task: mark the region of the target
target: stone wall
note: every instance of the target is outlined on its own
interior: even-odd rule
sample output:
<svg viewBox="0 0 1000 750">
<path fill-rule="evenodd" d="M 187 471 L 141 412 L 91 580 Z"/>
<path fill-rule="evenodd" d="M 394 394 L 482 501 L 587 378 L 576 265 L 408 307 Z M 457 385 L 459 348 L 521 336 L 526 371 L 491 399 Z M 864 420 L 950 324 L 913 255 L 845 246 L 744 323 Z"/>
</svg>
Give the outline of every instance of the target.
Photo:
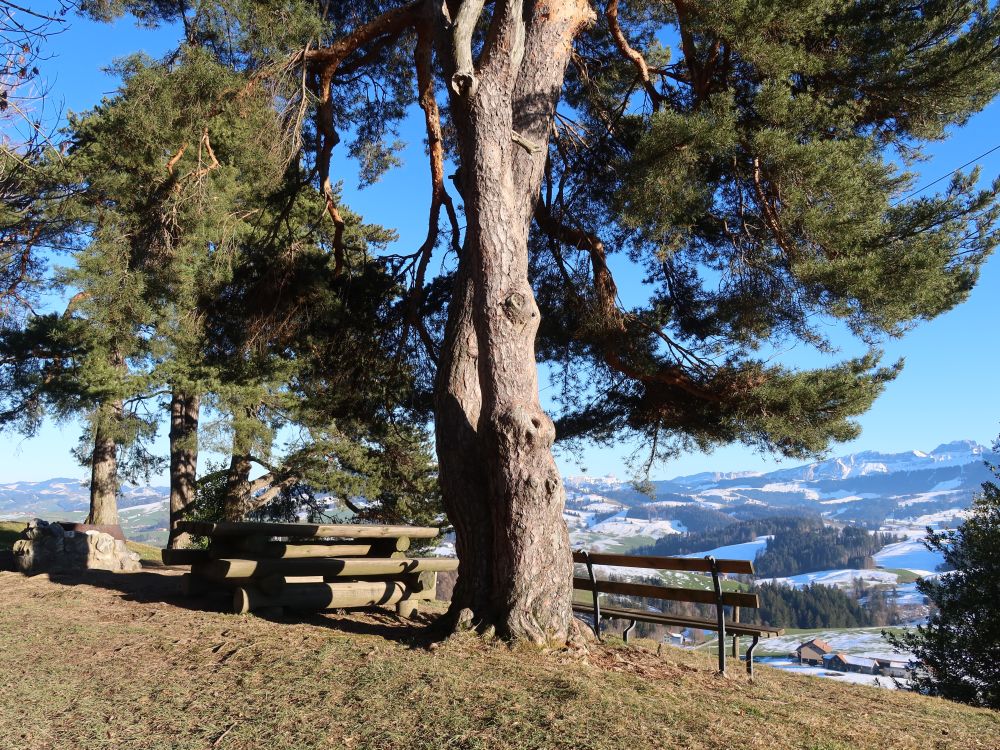
<svg viewBox="0 0 1000 750">
<path fill-rule="evenodd" d="M 58 523 L 36 519 L 30 522 L 20 538 L 13 545 L 15 568 L 24 573 L 61 572 L 91 569 L 121 572 L 132 572 L 140 569 L 139 555 L 130 551 L 124 541 L 104 532 L 95 530 L 78 531 L 68 531 Z"/>
</svg>

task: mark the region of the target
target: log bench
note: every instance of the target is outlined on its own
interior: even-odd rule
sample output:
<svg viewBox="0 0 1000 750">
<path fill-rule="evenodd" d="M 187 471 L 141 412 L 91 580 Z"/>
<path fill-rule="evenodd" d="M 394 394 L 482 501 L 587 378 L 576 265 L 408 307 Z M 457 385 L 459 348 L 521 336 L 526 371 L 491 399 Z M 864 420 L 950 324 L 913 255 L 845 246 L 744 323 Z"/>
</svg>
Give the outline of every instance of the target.
<svg viewBox="0 0 1000 750">
<path fill-rule="evenodd" d="M 450 558 L 412 558 L 407 556 L 411 538 L 430 539 L 438 536 L 438 528 L 363 524 L 321 524 L 254 522 L 209 522 L 181 521 L 178 530 L 210 539 L 207 549 L 162 550 L 165 565 L 191 565 L 191 572 L 182 577 L 182 589 L 190 595 L 221 587 L 231 591 L 234 612 L 279 611 L 286 608 L 311 611 L 395 604 L 397 613 L 408 618 L 417 611 L 418 602 L 435 598 L 437 572 L 457 570 L 458 561 Z"/>
<path fill-rule="evenodd" d="M 749 675 L 753 676 L 753 652 L 762 637 L 779 636 L 785 631 L 780 628 L 739 623 L 740 608 L 759 608 L 759 597 L 756 593 L 723 591 L 722 576 L 726 574 L 754 574 L 752 562 L 747 560 L 720 560 L 713 557 L 697 558 L 664 557 L 595 553 L 580 550 L 573 553 L 573 562 L 585 565 L 588 574 L 586 578 L 574 576 L 573 585 L 575 590 L 590 591 L 593 603 L 574 602 L 574 611 L 593 615 L 593 628 L 600 641 L 601 619 L 622 619 L 631 621 L 623 635 L 626 642 L 637 622 L 713 631 L 719 635 L 719 672 L 726 674 L 726 655 L 725 640 L 728 634 L 733 638 L 732 651 L 734 658 L 739 658 L 739 636 L 748 636 L 753 639 L 746 651 L 746 668 Z M 594 566 L 610 566 L 711 574 L 712 590 L 684 588 L 597 579 Z M 715 618 L 690 617 L 617 606 L 601 606 L 600 594 L 610 594 L 713 605 L 715 609 Z"/>
</svg>

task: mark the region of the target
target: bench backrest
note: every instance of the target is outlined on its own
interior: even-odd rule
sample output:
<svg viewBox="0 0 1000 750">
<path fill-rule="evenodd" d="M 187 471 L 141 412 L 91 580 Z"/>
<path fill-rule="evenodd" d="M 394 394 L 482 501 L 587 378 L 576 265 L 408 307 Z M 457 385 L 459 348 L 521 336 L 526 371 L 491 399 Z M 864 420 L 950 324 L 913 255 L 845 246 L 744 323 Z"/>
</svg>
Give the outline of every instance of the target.
<svg viewBox="0 0 1000 750">
<path fill-rule="evenodd" d="M 710 558 L 694 558 L 643 556 L 577 551 L 572 554 L 574 562 L 583 564 L 706 573 L 728 573 L 752 575 L 754 571 L 751 560 L 717 560 Z M 598 593 L 616 594 L 704 604 L 718 604 L 715 591 L 662 586 L 648 584 L 601 580 L 592 581 L 588 578 L 574 577 L 573 584 L 575 589 L 594 592 L 595 585 Z M 741 592 L 722 592 L 721 605 L 747 608 L 760 608 L 758 594 Z"/>
</svg>

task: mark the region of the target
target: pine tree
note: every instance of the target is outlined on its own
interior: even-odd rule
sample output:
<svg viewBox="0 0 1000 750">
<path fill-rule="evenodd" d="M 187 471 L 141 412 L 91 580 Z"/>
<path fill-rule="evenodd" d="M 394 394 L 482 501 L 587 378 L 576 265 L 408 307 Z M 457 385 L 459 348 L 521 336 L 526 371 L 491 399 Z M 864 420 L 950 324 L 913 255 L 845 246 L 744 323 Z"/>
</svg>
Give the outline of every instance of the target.
<svg viewBox="0 0 1000 750">
<path fill-rule="evenodd" d="M 921 146 L 983 108 L 1000 90 L 999 11 L 977 2 L 740 2 L 730 3 L 509 0 L 488 5 L 477 0 L 279 4 L 237 0 L 180 4 L 147 0 L 89 0 L 83 9 L 106 18 L 129 10 L 147 22 L 174 21 L 225 63 L 269 83 L 294 145 L 310 150 L 316 188 L 334 228 L 335 269 L 344 268 L 343 216 L 336 197 L 330 157 L 346 133 L 364 185 L 395 164 L 394 127 L 414 100 L 425 116 L 431 191 L 426 241 L 394 265 L 411 283 L 404 331 L 421 342 L 436 371 L 435 428 L 443 500 L 454 526 L 461 568 L 450 617 L 537 642 L 566 640 L 572 626 L 568 536 L 561 516 L 565 494 L 550 451 L 557 432 L 539 402 L 535 351 L 565 369 L 561 437 L 612 440 L 630 432 L 646 441 L 652 460 L 686 448 L 738 442 L 792 456 L 809 456 L 858 433 L 854 417 L 867 409 L 901 366 L 881 364 L 877 343 L 964 300 L 996 238 L 998 186 L 976 190 L 976 175 L 958 175 L 943 195 L 912 196 L 913 176 L 896 168 L 891 157 L 918 158 Z M 792 340 L 830 352 L 822 323 L 837 323 L 871 347 L 869 354 L 810 371 L 769 363 L 768 353 Z M 635 309 L 622 309 L 609 257 L 616 254 L 647 280 Z M 441 279 L 426 278 L 444 212 L 457 261 Z M 456 162 L 454 182 L 467 224 L 463 235 L 444 176 L 446 153 Z"/>
<path fill-rule="evenodd" d="M 37 301 L 46 267 L 46 250 L 58 244 L 65 227 L 56 208 L 60 195 L 50 167 L 52 156 L 50 123 L 45 123 L 52 108 L 46 111 L 48 88 L 44 74 L 50 37 L 66 29 L 68 20 L 66 13 L 73 6 L 66 0 L 59 0 L 50 10 L 39 12 L 15 3 L 0 1 L 0 329 L 21 323 Z"/>
<path fill-rule="evenodd" d="M 981 706 L 1000 708 L 1000 620 L 997 616 L 997 603 L 1000 599 L 1000 487 L 994 480 L 982 484 L 982 493 L 974 499 L 969 515 L 957 529 L 936 532 L 930 529 L 924 543 L 928 549 L 941 554 L 948 572 L 920 579 L 916 587 L 934 605 L 927 624 L 899 635 L 887 634 L 888 639 L 895 647 L 915 653 L 917 665 L 911 677 L 914 688 L 921 692 Z M 1000 480 L 1000 467 L 987 464 L 995 476 Z"/>
</svg>

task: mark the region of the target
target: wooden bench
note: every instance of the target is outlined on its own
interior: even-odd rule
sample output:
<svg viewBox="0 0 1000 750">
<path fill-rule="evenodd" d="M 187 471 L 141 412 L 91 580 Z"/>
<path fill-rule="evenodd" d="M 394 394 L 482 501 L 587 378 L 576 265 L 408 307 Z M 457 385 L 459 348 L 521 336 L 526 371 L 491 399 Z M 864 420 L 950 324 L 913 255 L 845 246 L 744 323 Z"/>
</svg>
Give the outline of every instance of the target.
<svg viewBox="0 0 1000 750">
<path fill-rule="evenodd" d="M 231 589 L 235 613 L 289 608 L 311 610 L 350 608 L 392 604 L 401 616 L 413 616 L 419 601 L 435 598 L 437 572 L 457 570 L 458 561 L 450 558 L 411 558 L 406 555 L 412 538 L 430 539 L 438 536 L 438 528 L 384 525 L 180 521 L 178 530 L 210 539 L 208 549 L 162 550 L 162 560 L 167 565 L 191 565 L 191 572 L 184 577 L 182 585 L 188 594 L 220 587 Z"/>
<path fill-rule="evenodd" d="M 753 652 L 761 638 L 783 634 L 783 629 L 739 623 L 740 608 L 759 608 L 759 597 L 752 593 L 723 591 L 722 576 L 726 574 L 753 575 L 752 561 L 744 560 L 718 560 L 713 557 L 695 558 L 661 557 L 581 552 L 574 552 L 573 561 L 587 566 L 588 578 L 573 576 L 574 589 L 592 592 L 592 604 L 574 603 L 574 611 L 592 614 L 595 632 L 601 639 L 600 624 L 602 618 L 631 620 L 623 635 L 627 643 L 632 628 L 639 622 L 713 631 L 719 634 L 719 670 L 725 675 L 726 665 L 725 637 L 729 634 L 733 639 L 733 657 L 739 658 L 739 636 L 749 636 L 753 639 L 746 651 L 746 669 L 753 676 Z M 594 573 L 594 566 L 612 566 L 712 574 L 712 590 L 682 588 L 618 581 L 599 580 Z M 613 594 L 711 605 L 715 607 L 716 617 L 712 619 L 674 615 L 629 608 L 601 606 L 599 594 Z M 730 618 L 726 618 L 726 607 L 730 607 Z"/>
</svg>

